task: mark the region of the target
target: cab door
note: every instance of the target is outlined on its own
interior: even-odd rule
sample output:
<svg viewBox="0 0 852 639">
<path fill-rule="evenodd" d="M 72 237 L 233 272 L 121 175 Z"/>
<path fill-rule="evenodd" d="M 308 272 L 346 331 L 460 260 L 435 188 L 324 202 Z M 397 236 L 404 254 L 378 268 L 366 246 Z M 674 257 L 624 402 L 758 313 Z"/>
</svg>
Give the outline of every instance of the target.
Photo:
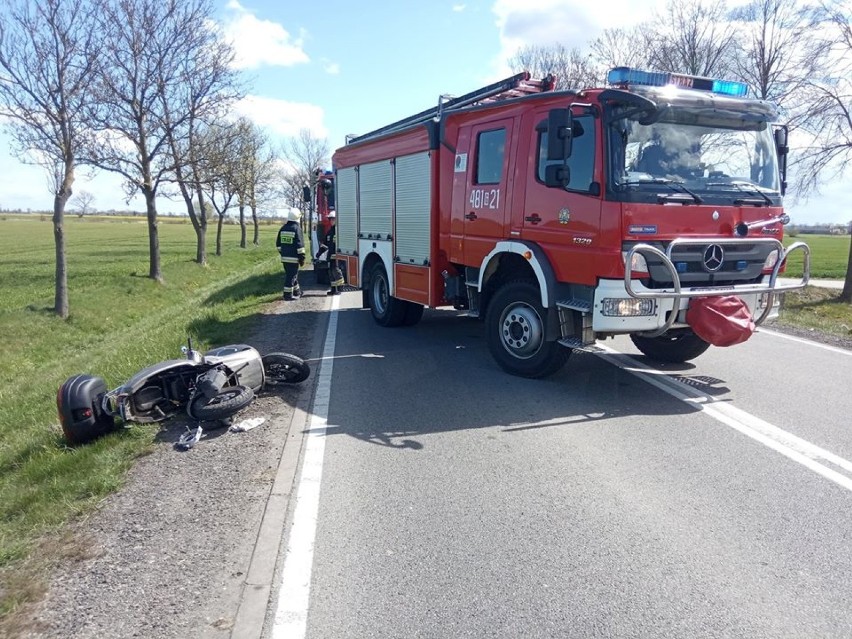
<svg viewBox="0 0 852 639">
<path fill-rule="evenodd" d="M 522 237 L 543 247 L 550 258 L 558 281 L 592 285 L 596 283 L 596 269 L 603 250 L 601 228 L 602 197 L 601 193 L 602 177 L 601 145 L 594 115 L 579 108 L 574 113 L 574 138 L 572 144 L 572 153 L 567 162 L 570 170 L 570 181 L 566 188 L 546 187 L 545 172 L 549 162 L 546 157 L 547 139 L 547 111 L 535 113 L 535 125 L 530 132 L 534 166 L 526 167 L 528 177 L 524 200 Z"/>
<path fill-rule="evenodd" d="M 479 266 L 484 258 L 494 247 L 497 242 L 506 237 L 508 195 L 512 187 L 508 169 L 511 153 L 513 118 L 508 118 L 471 126 L 470 143 L 471 157 L 467 163 L 466 184 L 463 206 L 463 253 L 465 265 Z"/>
</svg>

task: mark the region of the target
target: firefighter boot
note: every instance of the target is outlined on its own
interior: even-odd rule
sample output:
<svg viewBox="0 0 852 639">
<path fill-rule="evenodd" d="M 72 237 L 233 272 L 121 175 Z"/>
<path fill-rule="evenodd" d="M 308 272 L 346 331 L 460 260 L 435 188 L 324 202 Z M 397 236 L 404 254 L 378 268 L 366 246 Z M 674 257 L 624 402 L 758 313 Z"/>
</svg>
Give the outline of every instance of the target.
<svg viewBox="0 0 852 639">
<path fill-rule="evenodd" d="M 283 295 L 283 300 L 286 301 L 293 301 L 294 299 L 293 294 L 290 292 L 285 292 Z"/>
<path fill-rule="evenodd" d="M 337 295 L 341 294 L 341 291 L 340 291 L 338 286 L 332 286 L 330 290 L 327 293 L 327 295 Z"/>
<path fill-rule="evenodd" d="M 301 288 L 297 285 L 294 289 L 292 294 L 293 298 L 298 298 L 302 297 L 303 293 Z"/>
</svg>

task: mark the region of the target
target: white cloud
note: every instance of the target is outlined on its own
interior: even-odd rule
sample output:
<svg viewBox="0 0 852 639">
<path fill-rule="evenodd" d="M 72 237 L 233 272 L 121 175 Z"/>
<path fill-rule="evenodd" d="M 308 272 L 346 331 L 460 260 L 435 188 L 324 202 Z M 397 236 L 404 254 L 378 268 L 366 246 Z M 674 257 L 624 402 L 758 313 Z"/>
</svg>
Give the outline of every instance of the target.
<svg viewBox="0 0 852 639">
<path fill-rule="evenodd" d="M 235 14 L 223 24 L 224 33 L 231 40 L 235 50 L 235 59 L 234 66 L 239 69 L 253 69 L 265 66 L 282 66 L 287 67 L 309 62 L 309 58 L 303 47 L 304 32 L 300 32 L 299 37 L 294 39 L 291 35 L 281 24 L 266 20 L 261 20 L 247 10 L 236 0 L 231 0 L 227 7 Z"/>
<path fill-rule="evenodd" d="M 324 66 L 324 71 L 331 75 L 338 75 L 340 72 L 340 66 L 338 63 L 329 61 L 324 59 L 322 62 Z"/>
<path fill-rule="evenodd" d="M 322 107 L 315 105 L 253 95 L 249 95 L 236 104 L 235 109 L 239 115 L 243 115 L 262 127 L 267 129 L 274 134 L 287 137 L 296 136 L 302 128 L 311 130 L 314 136 L 320 138 L 327 138 L 329 134 L 323 122 L 324 112 Z"/>
<path fill-rule="evenodd" d="M 561 44 L 568 48 L 584 49 L 607 28 L 626 28 L 654 19 L 655 14 L 661 14 L 669 0 L 608 0 L 604 2 L 589 2 L 585 0 L 495 0 L 491 9 L 495 16 L 502 48 L 499 60 L 504 61 L 513 55 L 521 46 Z M 742 4 L 747 0 L 729 0 L 728 7 Z"/>
<path fill-rule="evenodd" d="M 455 12 L 461 12 L 465 10 L 467 5 L 463 4 L 456 4 L 452 6 L 452 11 Z"/>
</svg>

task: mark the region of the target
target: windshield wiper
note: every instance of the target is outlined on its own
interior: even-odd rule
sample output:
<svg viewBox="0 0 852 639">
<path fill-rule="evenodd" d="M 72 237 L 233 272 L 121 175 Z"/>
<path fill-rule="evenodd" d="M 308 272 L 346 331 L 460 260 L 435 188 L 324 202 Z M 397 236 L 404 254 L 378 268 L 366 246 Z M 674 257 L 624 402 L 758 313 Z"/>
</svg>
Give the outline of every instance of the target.
<svg viewBox="0 0 852 639">
<path fill-rule="evenodd" d="M 708 187 L 718 187 L 731 186 L 743 193 L 760 196 L 762 200 L 754 198 L 742 198 L 734 200 L 734 205 L 750 204 L 748 205 L 760 206 L 764 205 L 768 207 L 773 204 L 772 200 L 758 187 L 746 182 L 730 181 L 732 182 L 716 182 L 707 184 Z"/>
<path fill-rule="evenodd" d="M 644 177 L 640 178 L 627 178 L 626 185 L 637 184 L 662 184 L 668 186 L 674 191 L 687 195 L 691 198 L 693 202 L 699 204 L 703 203 L 703 199 L 698 195 L 689 189 L 681 182 L 667 178 L 655 177 Z M 665 194 L 658 194 L 659 199 L 667 199 L 672 196 Z"/>
</svg>

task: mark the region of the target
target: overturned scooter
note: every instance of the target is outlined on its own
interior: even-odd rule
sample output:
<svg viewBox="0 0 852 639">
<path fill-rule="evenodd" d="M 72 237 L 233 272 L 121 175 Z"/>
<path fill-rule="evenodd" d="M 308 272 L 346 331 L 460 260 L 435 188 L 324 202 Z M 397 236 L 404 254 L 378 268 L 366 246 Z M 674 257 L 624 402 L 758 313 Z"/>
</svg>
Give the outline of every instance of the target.
<svg viewBox="0 0 852 639">
<path fill-rule="evenodd" d="M 288 353 L 271 353 L 263 356 L 253 347 L 243 344 L 220 346 L 202 354 L 194 350 L 190 339 L 187 346 L 181 348 L 184 358 L 164 361 L 143 369 L 118 388 L 109 391 L 103 378 L 87 374 L 74 375 L 61 385 L 57 394 L 57 406 L 63 432 L 69 445 L 88 442 L 130 422 L 142 423 L 159 422 L 171 417 L 184 408 L 191 419 L 201 422 L 228 424 L 232 416 L 249 405 L 257 392 L 269 386 L 302 382 L 310 376 L 310 367 L 303 359 Z"/>
</svg>

